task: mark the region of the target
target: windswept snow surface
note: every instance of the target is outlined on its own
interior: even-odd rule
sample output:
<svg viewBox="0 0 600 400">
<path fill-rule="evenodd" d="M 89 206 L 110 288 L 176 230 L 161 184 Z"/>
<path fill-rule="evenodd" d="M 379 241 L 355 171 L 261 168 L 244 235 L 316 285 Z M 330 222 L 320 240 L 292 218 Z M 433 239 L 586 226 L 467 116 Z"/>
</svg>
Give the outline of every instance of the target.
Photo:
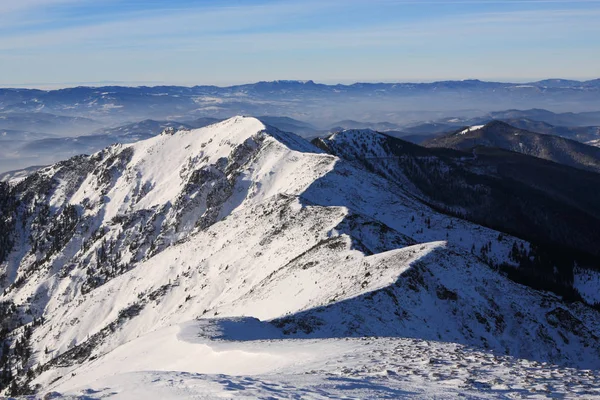
<svg viewBox="0 0 600 400">
<path fill-rule="evenodd" d="M 508 398 L 544 399 L 549 398 L 592 398 L 600 396 L 600 375 L 595 371 L 582 371 L 480 351 L 457 344 L 400 338 L 365 338 L 311 340 L 283 339 L 273 327 L 252 318 L 203 320 L 165 328 L 129 342 L 114 351 L 78 370 L 76 375 L 67 375 L 59 385 L 50 385 L 47 391 L 55 396 L 75 399 L 120 398 L 168 399 L 189 398 L 207 399 L 220 398 L 296 398 L 311 399 L 420 398 L 451 399 L 459 397 L 483 399 Z"/>
<path fill-rule="evenodd" d="M 397 398 L 402 396 L 448 398 L 463 394 L 485 398 L 505 394 L 542 396 L 548 393 L 594 394 L 597 375 L 585 369 L 600 368 L 600 343 L 596 335 L 600 322 L 597 312 L 579 304 L 566 304 L 557 297 L 516 284 L 494 270 L 493 265 L 510 262 L 510 252 L 517 239 L 434 211 L 416 199 L 412 192 L 356 165 L 326 154 L 293 134 L 283 133 L 252 118 L 236 117 L 202 129 L 166 133 L 132 145 L 115 145 L 99 153 L 44 168 L 16 187 L 25 207 L 15 228 L 15 247 L 2 266 L 7 280 L 1 300 L 13 302 L 31 317 L 43 317 L 27 340 L 33 354 L 26 362 L 37 371 L 28 383 L 42 394 L 54 391 L 66 396 L 141 398 L 219 397 L 274 398 Z M 474 254 L 472 248 L 487 248 L 485 261 Z"/>
</svg>

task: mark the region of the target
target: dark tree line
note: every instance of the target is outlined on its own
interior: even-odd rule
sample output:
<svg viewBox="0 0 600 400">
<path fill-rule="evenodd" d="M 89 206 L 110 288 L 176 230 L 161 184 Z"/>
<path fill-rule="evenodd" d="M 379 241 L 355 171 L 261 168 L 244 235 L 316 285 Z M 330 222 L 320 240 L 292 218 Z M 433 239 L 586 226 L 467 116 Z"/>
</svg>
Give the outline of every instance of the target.
<svg viewBox="0 0 600 400">
<path fill-rule="evenodd" d="M 5 261 L 14 244 L 13 239 L 13 233 L 16 221 L 16 209 L 18 203 L 13 194 L 9 185 L 4 182 L 0 182 L 0 263 Z"/>
</svg>

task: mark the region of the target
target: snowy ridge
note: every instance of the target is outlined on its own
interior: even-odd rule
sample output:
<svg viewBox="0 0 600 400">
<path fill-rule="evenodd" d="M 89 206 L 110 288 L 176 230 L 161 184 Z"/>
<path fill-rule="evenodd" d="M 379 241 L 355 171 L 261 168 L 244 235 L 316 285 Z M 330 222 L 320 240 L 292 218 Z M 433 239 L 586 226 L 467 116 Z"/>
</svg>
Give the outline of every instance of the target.
<svg viewBox="0 0 600 400">
<path fill-rule="evenodd" d="M 70 392 L 114 373 L 148 371 L 144 359 L 162 360 L 164 366 L 205 373 L 245 373 L 225 363 L 223 369 L 201 369 L 175 361 L 176 354 L 150 354 L 156 340 L 167 341 L 184 353 L 192 349 L 181 344 L 178 327 L 184 325 L 188 343 L 197 343 L 189 321 L 226 317 L 252 317 L 264 339 L 309 338 L 332 339 L 351 336 L 409 337 L 458 343 L 536 360 L 582 367 L 598 367 L 600 348 L 594 332 L 600 321 L 595 312 L 516 284 L 491 269 L 490 264 L 510 261 L 510 250 L 518 239 L 436 212 L 421 203 L 410 185 L 397 185 L 354 164 L 327 154 L 294 135 L 278 131 L 253 118 L 236 117 L 208 127 L 189 131 L 165 131 L 162 135 L 131 145 L 115 145 L 100 152 L 42 169 L 13 187 L 22 204 L 15 211 L 15 246 L 2 266 L 5 273 L 3 301 L 17 305 L 19 318 L 34 329 L 26 338 L 32 356 L 14 359 L 15 368 L 36 368 L 33 374 L 19 383 Z M 469 253 L 473 247 L 486 247 L 486 260 Z M 211 342 L 197 354 L 210 356 Z M 15 338 L 25 337 L 24 328 L 15 328 Z M 123 354 L 132 354 L 128 362 L 115 360 Z M 531 337 L 520 347 L 514 338 Z M 377 140 L 364 141 L 376 151 Z"/>
<path fill-rule="evenodd" d="M 462 135 L 475 131 L 482 129 L 486 125 L 475 125 L 477 126 L 472 126 L 465 129 L 459 132 L 458 134 Z"/>
<path fill-rule="evenodd" d="M 592 146 L 600 147 L 600 139 L 596 139 L 594 140 L 592 140 L 585 143 Z"/>
<path fill-rule="evenodd" d="M 386 137 L 381 133 L 369 129 L 359 130 L 354 130 L 350 129 L 334 133 L 324 140 L 319 139 L 319 144 L 331 150 L 335 154 L 343 154 L 345 160 L 356 160 L 363 159 L 367 154 L 366 162 L 377 159 L 386 161 L 391 156 L 386 148 Z M 396 170 L 394 175 L 408 193 L 419 193 L 418 189 L 414 186 L 401 170 Z"/>
</svg>

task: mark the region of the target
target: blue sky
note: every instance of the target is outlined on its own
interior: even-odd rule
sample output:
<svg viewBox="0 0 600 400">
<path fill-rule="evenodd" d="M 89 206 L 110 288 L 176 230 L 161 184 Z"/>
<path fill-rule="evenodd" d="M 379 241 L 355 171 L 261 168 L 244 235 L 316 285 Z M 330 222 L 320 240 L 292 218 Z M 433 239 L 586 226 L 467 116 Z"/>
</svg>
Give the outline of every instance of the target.
<svg viewBox="0 0 600 400">
<path fill-rule="evenodd" d="M 582 79 L 600 78 L 600 0 L 561 1 L 543 0 L 367 0 L 170 0 L 0 0 L 0 85 L 62 86 L 83 83 L 120 82 L 127 84 L 228 84 L 280 79 L 312 79 L 319 82 L 392 81 L 424 81 L 470 78 L 521 81 L 554 77 Z"/>
</svg>

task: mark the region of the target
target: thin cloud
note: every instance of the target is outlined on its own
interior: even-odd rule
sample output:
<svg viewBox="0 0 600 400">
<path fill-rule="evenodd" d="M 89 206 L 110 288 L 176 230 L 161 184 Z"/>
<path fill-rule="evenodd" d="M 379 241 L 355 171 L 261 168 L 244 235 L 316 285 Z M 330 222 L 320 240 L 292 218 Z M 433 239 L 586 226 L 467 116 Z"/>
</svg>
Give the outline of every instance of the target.
<svg viewBox="0 0 600 400">
<path fill-rule="evenodd" d="M 0 16 L 5 16 L 12 13 L 21 13 L 27 11 L 38 11 L 41 9 L 49 7 L 58 5 L 62 5 L 71 3 L 82 3 L 82 0 L 14 0 L 7 0 L 0 2 Z"/>
<path fill-rule="evenodd" d="M 421 37 L 432 37 L 443 34 L 451 37 L 471 33 L 487 34 L 507 32 L 509 28 L 516 29 L 529 29 L 555 27 L 557 23 L 576 29 L 599 30 L 596 22 L 600 16 L 600 10 L 555 10 L 475 13 L 458 16 L 430 18 L 424 21 L 396 23 L 383 25 L 374 23 L 355 28 L 351 26 L 310 28 L 288 33 L 284 24 L 267 33 L 261 32 L 251 32 L 253 28 L 263 27 L 271 21 L 301 14 L 310 15 L 315 9 L 297 4 L 280 4 L 273 7 L 242 7 L 216 8 L 200 12 L 179 12 L 121 21 L 103 23 L 87 26 L 59 29 L 47 32 L 4 37 L 0 36 L 0 51 L 46 48 L 88 44 L 103 47 L 155 47 L 161 44 L 176 49 L 210 49 L 225 44 L 252 45 L 254 49 L 278 49 L 286 42 L 286 48 L 314 46 L 318 48 L 335 46 L 352 47 L 398 44 L 402 39 L 411 40 Z"/>
<path fill-rule="evenodd" d="M 570 7 L 575 3 L 540 0 L 522 3 L 554 3 L 553 7 L 512 10 L 503 7 L 467 8 L 468 12 L 452 15 L 436 12 L 437 8 L 412 18 L 404 18 L 399 11 L 403 7 L 389 8 L 399 14 L 397 19 L 391 12 L 383 19 L 363 16 L 360 11 L 366 1 L 350 0 L 309 0 L 228 6 L 198 7 L 178 6 L 157 10 L 131 10 L 114 18 L 84 21 L 83 25 L 66 27 L 57 24 L 39 31 L 0 30 L 0 75 L 24 82 L 28 73 L 55 76 L 69 75 L 65 71 L 75 71 L 81 79 L 123 79 L 124 71 L 140 71 L 133 76 L 143 75 L 149 79 L 162 78 L 176 73 L 193 75 L 196 63 L 219 72 L 210 74 L 214 82 L 227 74 L 249 74 L 250 61 L 258 63 L 254 68 L 262 73 L 281 76 L 295 68 L 290 62 L 283 63 L 282 59 L 294 59 L 296 64 L 317 64 L 332 70 L 337 69 L 348 76 L 359 73 L 366 67 L 357 63 L 357 59 L 371 59 L 375 69 L 378 64 L 402 61 L 402 55 L 409 54 L 426 59 L 436 60 L 435 68 L 443 70 L 442 59 L 452 64 L 454 59 L 469 57 L 473 53 L 490 55 L 497 50 L 509 57 L 513 49 L 528 48 L 531 55 L 545 52 L 544 59 L 551 60 L 549 53 L 570 43 L 572 48 L 586 49 L 589 54 L 599 53 L 598 44 L 589 39 L 600 33 L 600 8 L 594 5 L 600 1 L 583 1 L 594 6 Z M 465 3 L 489 4 L 494 2 L 444 1 L 409 1 L 373 0 L 384 4 Z M 578 70 L 590 69 L 590 57 L 585 64 L 581 62 L 583 51 L 572 61 Z M 31 6 L 36 1 L 46 4 L 77 0 L 28 0 Z M 33 71 L 32 64 L 53 66 L 45 70 Z M 110 72 L 103 66 L 116 60 Z M 485 69 L 486 60 L 479 60 L 478 67 Z M 35 76 L 35 80 L 59 80 Z M 490 64 L 487 68 L 492 71 L 499 66 Z M 551 66 L 535 64 L 541 69 Z M 158 63 L 157 58 L 170 61 Z M 261 64 L 260 58 L 270 61 Z M 344 56 L 354 61 L 346 62 Z M 316 79 L 320 76 L 307 76 Z"/>
</svg>

